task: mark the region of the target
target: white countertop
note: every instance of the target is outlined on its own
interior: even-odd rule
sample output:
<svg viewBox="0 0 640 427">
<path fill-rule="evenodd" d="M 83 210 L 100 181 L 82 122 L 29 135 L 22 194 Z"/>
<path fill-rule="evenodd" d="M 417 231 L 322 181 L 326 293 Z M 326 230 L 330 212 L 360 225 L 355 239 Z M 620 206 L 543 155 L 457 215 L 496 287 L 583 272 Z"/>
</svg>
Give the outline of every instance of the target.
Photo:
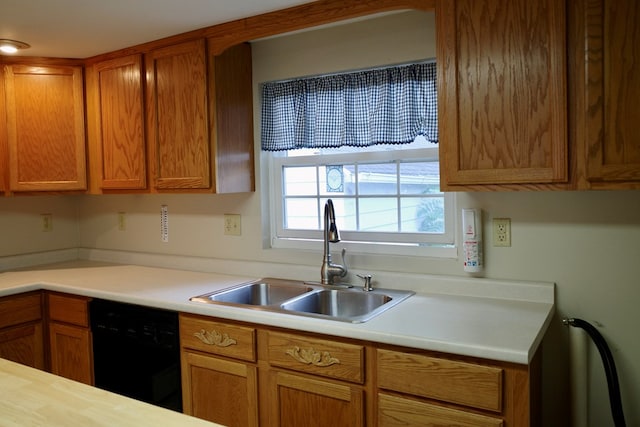
<svg viewBox="0 0 640 427">
<path fill-rule="evenodd" d="M 0 358 L 0 388 L 2 395 L 0 402 L 0 427 L 8 426 L 89 427 L 213 427 L 219 425 L 122 396 Z"/>
<path fill-rule="evenodd" d="M 528 364 L 532 359 L 552 318 L 554 310 L 554 285 L 550 283 L 511 282 L 484 279 L 446 278 L 430 280 L 425 276 L 425 284 L 413 296 L 367 322 L 357 324 L 227 306 L 189 302 L 190 297 L 261 278 L 247 276 L 197 272 L 130 265 L 106 265 L 85 260 L 30 270 L 0 273 L 0 297 L 38 289 L 44 289 L 211 316 L 344 337 L 523 364 Z"/>
</svg>

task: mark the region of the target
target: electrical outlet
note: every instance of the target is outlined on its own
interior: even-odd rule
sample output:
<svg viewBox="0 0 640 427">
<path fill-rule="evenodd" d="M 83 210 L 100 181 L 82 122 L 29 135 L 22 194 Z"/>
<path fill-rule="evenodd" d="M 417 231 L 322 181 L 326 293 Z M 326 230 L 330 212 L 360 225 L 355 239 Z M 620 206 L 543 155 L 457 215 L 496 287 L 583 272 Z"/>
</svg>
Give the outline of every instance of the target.
<svg viewBox="0 0 640 427">
<path fill-rule="evenodd" d="M 493 218 L 493 247 L 511 247 L 511 239 L 510 218 Z"/>
<path fill-rule="evenodd" d="M 126 213 L 124 212 L 118 212 L 117 218 L 118 224 L 118 230 L 121 231 L 125 231 L 126 229 Z"/>
<path fill-rule="evenodd" d="M 224 234 L 226 235 L 241 236 L 241 216 L 238 214 L 224 214 Z"/>
<path fill-rule="evenodd" d="M 44 232 L 51 232 L 53 229 L 53 223 L 52 214 L 48 213 L 44 213 L 46 214 L 41 214 L 41 230 Z"/>
</svg>

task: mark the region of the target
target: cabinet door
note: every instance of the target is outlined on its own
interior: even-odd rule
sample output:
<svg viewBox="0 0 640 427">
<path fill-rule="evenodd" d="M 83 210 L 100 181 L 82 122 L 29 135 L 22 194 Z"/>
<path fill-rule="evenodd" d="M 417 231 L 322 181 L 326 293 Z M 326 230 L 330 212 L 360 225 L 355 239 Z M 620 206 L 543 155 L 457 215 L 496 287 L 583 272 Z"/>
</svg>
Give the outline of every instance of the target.
<svg viewBox="0 0 640 427">
<path fill-rule="evenodd" d="M 189 351 L 182 351 L 182 373 L 183 407 L 186 414 L 228 426 L 258 426 L 258 407 L 257 368 L 251 365 L 222 359 Z"/>
<path fill-rule="evenodd" d="M 99 148 L 98 154 L 101 159 L 98 166 L 101 179 L 100 186 L 105 189 L 144 189 L 146 185 L 146 152 L 144 128 L 144 121 L 142 59 L 140 54 L 106 61 L 94 65 L 96 122 L 96 136 Z"/>
<path fill-rule="evenodd" d="M 5 97 L 4 72 L 4 68 L 0 66 L 0 195 L 8 190 L 9 168 L 7 136 L 6 107 Z"/>
<path fill-rule="evenodd" d="M 600 0 L 587 3 L 585 32 L 586 50 L 586 104 L 587 173 L 589 181 L 596 186 L 601 182 L 640 182 L 640 134 L 637 127 L 640 122 L 640 110 L 637 105 L 640 98 L 640 34 L 637 30 L 637 24 L 640 19 L 640 2 L 633 0 Z"/>
<path fill-rule="evenodd" d="M 0 358 L 6 359 L 29 366 L 40 369 L 44 369 L 44 356 L 43 341 L 42 322 L 41 322 L 4 329 L 0 329 Z"/>
<path fill-rule="evenodd" d="M 10 188 L 14 191 L 35 191 L 82 190 L 86 189 L 85 141 L 84 118 L 83 77 L 82 67 L 73 66 L 49 66 L 5 65 L 7 115 L 10 179 Z"/>
<path fill-rule="evenodd" d="M 205 44 L 204 40 L 189 42 L 152 51 L 146 56 L 148 130 L 150 169 L 156 189 L 207 189 L 211 187 L 211 169 L 208 119 L 207 74 Z"/>
<path fill-rule="evenodd" d="M 566 2 L 558 0 L 438 0 L 436 4 L 440 160 L 441 164 L 441 188 L 455 190 L 457 185 L 551 183 L 566 182 L 568 178 L 566 99 Z"/>
<path fill-rule="evenodd" d="M 283 372 L 276 370 L 271 370 L 269 374 L 270 379 L 269 396 L 271 400 L 271 424 L 283 427 L 293 427 L 304 426 L 309 427 L 342 426 L 349 427 L 364 426 L 364 390 L 356 385 L 341 384 Z"/>
<path fill-rule="evenodd" d="M 51 358 L 51 372 L 58 375 L 87 384 L 93 384 L 92 346 L 90 331 L 85 328 L 78 327 L 52 322 L 49 325 L 49 331 Z"/>
</svg>

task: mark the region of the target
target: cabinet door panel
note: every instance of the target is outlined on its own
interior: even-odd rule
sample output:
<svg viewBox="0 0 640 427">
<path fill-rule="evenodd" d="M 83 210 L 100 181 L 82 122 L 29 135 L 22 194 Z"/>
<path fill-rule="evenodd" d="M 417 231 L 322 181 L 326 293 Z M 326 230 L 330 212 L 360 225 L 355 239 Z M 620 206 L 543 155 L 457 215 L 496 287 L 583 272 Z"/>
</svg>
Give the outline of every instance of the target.
<svg viewBox="0 0 640 427">
<path fill-rule="evenodd" d="M 51 66 L 43 67 L 20 65 L 5 65 L 10 180 L 11 191 L 82 190 L 86 188 L 83 80 L 82 67 L 60 66 Z"/>
<path fill-rule="evenodd" d="M 146 164 L 144 122 L 143 93 L 142 59 L 139 54 L 102 62 L 94 66 L 97 77 L 97 134 L 100 142 L 102 189 L 142 189 L 146 187 Z"/>
<path fill-rule="evenodd" d="M 92 344 L 90 331 L 88 329 L 51 322 L 49 326 L 49 331 L 51 354 L 51 372 L 58 375 L 87 384 L 93 384 Z"/>
<path fill-rule="evenodd" d="M 242 363 L 229 361 L 187 351 L 182 352 L 182 372 L 183 402 L 184 412 L 194 416 L 228 426 L 258 426 L 257 367 Z"/>
<path fill-rule="evenodd" d="M 588 150 L 587 167 L 588 179 L 593 182 L 606 181 L 640 181 L 640 134 L 637 127 L 640 122 L 640 111 L 636 105 L 640 96 L 640 35 L 636 29 L 640 16 L 640 3 L 632 0 L 598 0 L 587 2 L 585 34 L 586 45 L 586 92 L 587 96 L 586 121 Z"/>
<path fill-rule="evenodd" d="M 439 83 L 439 114 L 442 187 L 457 185 L 567 182 L 568 176 L 566 105 L 566 6 L 565 1 L 551 0 L 533 2 L 526 0 L 442 0 L 437 2 L 437 48 Z"/>
<path fill-rule="evenodd" d="M 295 427 L 302 426 L 310 427 L 339 426 L 352 427 L 364 425 L 364 391 L 358 387 L 334 383 L 276 371 L 270 371 L 270 395 L 273 400 L 272 406 L 274 425 Z"/>
<path fill-rule="evenodd" d="M 157 189 L 207 189 L 211 187 L 210 169 L 210 153 L 208 120 L 206 56 L 204 39 L 152 51 L 147 57 L 148 119 L 148 129 L 150 149 L 151 170 L 155 180 L 154 185 Z"/>
</svg>

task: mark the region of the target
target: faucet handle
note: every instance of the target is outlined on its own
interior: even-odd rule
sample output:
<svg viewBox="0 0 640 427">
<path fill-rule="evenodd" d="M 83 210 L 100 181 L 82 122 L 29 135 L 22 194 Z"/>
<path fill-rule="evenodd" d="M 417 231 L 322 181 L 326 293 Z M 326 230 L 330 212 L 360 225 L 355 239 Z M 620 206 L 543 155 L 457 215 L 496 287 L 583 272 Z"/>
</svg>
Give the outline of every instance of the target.
<svg viewBox="0 0 640 427">
<path fill-rule="evenodd" d="M 342 265 L 344 269 L 344 274 L 340 275 L 343 277 L 347 274 L 347 266 L 345 256 L 346 252 L 346 248 L 342 248 L 341 255 L 342 261 Z"/>
<path fill-rule="evenodd" d="M 357 274 L 358 277 L 364 280 L 363 289 L 363 291 L 368 292 L 373 290 L 373 286 L 371 285 L 372 275 L 368 274 L 367 275 L 363 275 Z"/>
</svg>

